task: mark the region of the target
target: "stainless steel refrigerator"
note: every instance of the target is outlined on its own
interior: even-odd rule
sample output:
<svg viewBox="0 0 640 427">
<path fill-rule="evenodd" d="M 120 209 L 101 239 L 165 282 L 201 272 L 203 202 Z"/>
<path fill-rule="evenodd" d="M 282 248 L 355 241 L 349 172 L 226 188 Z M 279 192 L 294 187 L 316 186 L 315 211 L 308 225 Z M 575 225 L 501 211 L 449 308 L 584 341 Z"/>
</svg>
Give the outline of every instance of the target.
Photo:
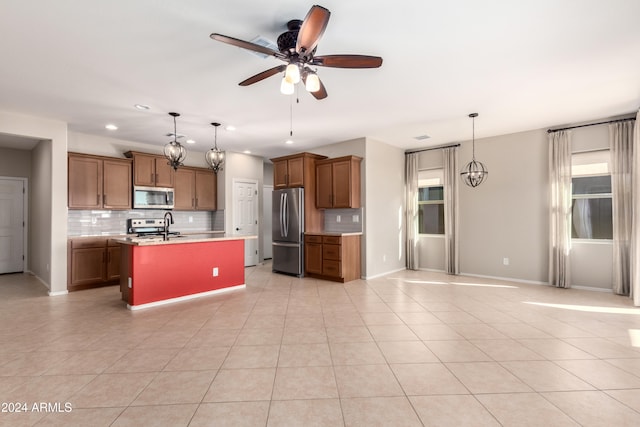
<svg viewBox="0 0 640 427">
<path fill-rule="evenodd" d="M 272 198 L 272 242 L 273 253 L 272 258 L 272 271 L 290 274 L 302 277 L 304 272 L 303 267 L 304 262 L 303 251 L 304 216 L 304 188 L 291 188 L 290 189 L 274 190 Z"/>
</svg>

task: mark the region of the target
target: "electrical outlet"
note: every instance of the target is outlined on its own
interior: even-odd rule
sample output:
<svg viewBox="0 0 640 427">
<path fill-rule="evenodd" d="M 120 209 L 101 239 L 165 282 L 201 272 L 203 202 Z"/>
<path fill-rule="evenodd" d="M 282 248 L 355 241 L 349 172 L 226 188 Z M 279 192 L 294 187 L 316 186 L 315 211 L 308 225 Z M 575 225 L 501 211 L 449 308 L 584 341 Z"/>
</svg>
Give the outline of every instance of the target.
<svg viewBox="0 0 640 427">
<path fill-rule="evenodd" d="M 508 266 L 510 261 L 508 257 L 504 257 L 503 260 L 503 265 Z"/>
<path fill-rule="evenodd" d="M 213 277 L 217 277 L 219 275 L 219 271 L 218 267 L 214 267 L 212 273 Z"/>
<path fill-rule="evenodd" d="M 341 222 L 341 215 L 337 215 L 336 218 L 336 222 L 339 223 Z"/>
<path fill-rule="evenodd" d="M 191 216 L 188 217 L 188 222 L 191 223 L 193 223 L 193 217 Z"/>
<path fill-rule="evenodd" d="M 383 255 L 383 262 L 386 262 L 386 255 Z"/>
<path fill-rule="evenodd" d="M 352 217 L 352 222 L 357 223 L 359 222 L 359 215 L 355 214 Z"/>
</svg>

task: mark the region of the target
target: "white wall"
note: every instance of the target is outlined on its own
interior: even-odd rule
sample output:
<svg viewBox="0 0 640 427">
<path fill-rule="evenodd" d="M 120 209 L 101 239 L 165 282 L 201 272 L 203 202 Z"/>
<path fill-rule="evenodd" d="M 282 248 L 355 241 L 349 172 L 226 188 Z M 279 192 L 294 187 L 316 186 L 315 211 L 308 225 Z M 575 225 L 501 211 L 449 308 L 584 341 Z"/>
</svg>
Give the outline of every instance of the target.
<svg viewBox="0 0 640 427">
<path fill-rule="evenodd" d="M 29 262 L 29 269 L 45 283 L 51 294 L 66 293 L 67 262 L 67 126 L 64 122 L 0 111 L 0 133 L 22 136 L 42 140 L 32 151 L 32 175 L 30 215 Z"/>
<path fill-rule="evenodd" d="M 218 186 L 218 208 L 225 210 L 225 233 L 230 234 L 234 234 L 233 225 L 234 205 L 233 207 L 233 183 L 234 179 L 243 179 L 254 180 L 258 182 L 258 240 L 257 245 L 259 256 L 260 263 L 265 259 L 262 252 L 263 242 L 262 230 L 264 222 L 263 214 L 263 183 L 264 175 L 263 166 L 264 162 L 263 158 L 250 155 L 232 152 L 225 152 L 225 162 L 223 166 L 223 171 L 218 173 L 218 180 L 225 184 Z"/>
<path fill-rule="evenodd" d="M 404 191 L 404 150 L 367 138 L 366 143 L 366 193 L 366 211 L 364 227 L 366 239 L 366 269 L 363 270 L 365 277 L 369 278 L 404 269 L 405 265 L 405 248 Z"/>
<path fill-rule="evenodd" d="M 125 158 L 124 153 L 128 151 L 136 151 L 158 155 L 163 155 L 163 146 L 147 144 L 114 138 L 104 137 L 91 135 L 75 132 L 69 132 L 68 139 L 68 151 L 89 154 L 121 158 Z M 184 162 L 185 166 L 200 167 L 208 167 L 204 157 L 204 152 L 195 151 L 187 145 L 187 156 Z"/>
<path fill-rule="evenodd" d="M 13 149 L 0 147 L 0 176 L 11 177 L 17 177 L 30 178 L 31 170 L 31 151 L 29 150 Z"/>
<path fill-rule="evenodd" d="M 476 188 L 460 184 L 460 259 L 461 273 L 499 277 L 546 283 L 548 274 L 548 153 L 547 133 L 542 130 L 533 131 L 476 140 L 476 159 L 484 163 L 489 172 L 488 180 Z M 468 141 L 461 145 L 459 155 L 460 168 L 472 159 L 472 143 Z M 509 258 L 509 265 L 503 265 L 503 258 Z"/>
</svg>

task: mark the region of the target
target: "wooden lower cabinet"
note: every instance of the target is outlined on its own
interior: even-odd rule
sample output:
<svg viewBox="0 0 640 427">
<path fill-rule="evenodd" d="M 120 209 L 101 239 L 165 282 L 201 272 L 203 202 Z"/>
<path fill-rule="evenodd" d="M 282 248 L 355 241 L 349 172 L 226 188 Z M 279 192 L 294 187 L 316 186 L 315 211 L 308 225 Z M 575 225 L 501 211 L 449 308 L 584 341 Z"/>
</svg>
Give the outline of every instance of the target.
<svg viewBox="0 0 640 427">
<path fill-rule="evenodd" d="M 361 278 L 361 240 L 360 235 L 337 235 L 305 234 L 305 275 L 317 278 L 341 282 L 347 282 Z"/>
<path fill-rule="evenodd" d="M 74 291 L 119 283 L 120 273 L 120 245 L 111 241 L 111 239 L 97 237 L 95 238 L 73 238 L 68 240 L 68 283 L 67 287 L 69 291 Z"/>
</svg>

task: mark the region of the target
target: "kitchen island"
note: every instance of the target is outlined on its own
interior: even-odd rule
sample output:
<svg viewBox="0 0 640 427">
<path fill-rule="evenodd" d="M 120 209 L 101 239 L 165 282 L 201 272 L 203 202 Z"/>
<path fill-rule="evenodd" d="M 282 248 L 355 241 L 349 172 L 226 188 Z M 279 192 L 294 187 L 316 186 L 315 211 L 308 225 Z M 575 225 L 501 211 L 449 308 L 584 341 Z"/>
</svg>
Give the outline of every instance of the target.
<svg viewBox="0 0 640 427">
<path fill-rule="evenodd" d="M 122 298 L 127 304 L 128 309 L 135 310 L 218 293 L 245 287 L 244 266 L 244 240 L 258 238 L 256 236 L 206 237 L 192 237 L 180 235 L 170 237 L 166 240 L 162 239 L 122 238 L 114 240 L 121 245 L 120 286 Z"/>
</svg>

